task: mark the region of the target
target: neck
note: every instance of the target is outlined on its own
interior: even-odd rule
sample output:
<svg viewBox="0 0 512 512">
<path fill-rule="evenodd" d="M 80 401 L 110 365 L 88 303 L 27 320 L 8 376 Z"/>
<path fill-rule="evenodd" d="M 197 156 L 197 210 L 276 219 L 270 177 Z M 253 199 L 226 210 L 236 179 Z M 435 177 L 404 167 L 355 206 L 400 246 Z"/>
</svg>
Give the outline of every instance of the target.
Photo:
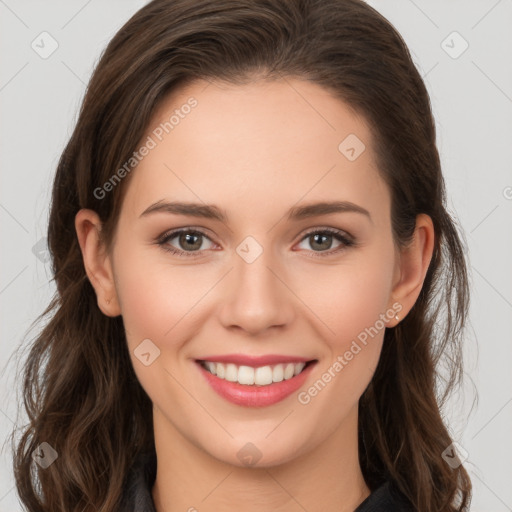
<svg viewBox="0 0 512 512">
<path fill-rule="evenodd" d="M 218 460 L 189 441 L 155 407 L 154 412 L 155 444 L 157 456 L 157 474 L 152 494 L 157 512 L 234 511 L 257 512 L 263 509 L 279 512 L 294 512 L 298 510 L 321 510 L 341 512 L 352 512 L 370 493 L 360 469 L 358 454 L 357 429 L 357 407 L 342 425 L 313 450 L 279 464 L 266 467 L 240 467 Z"/>
</svg>

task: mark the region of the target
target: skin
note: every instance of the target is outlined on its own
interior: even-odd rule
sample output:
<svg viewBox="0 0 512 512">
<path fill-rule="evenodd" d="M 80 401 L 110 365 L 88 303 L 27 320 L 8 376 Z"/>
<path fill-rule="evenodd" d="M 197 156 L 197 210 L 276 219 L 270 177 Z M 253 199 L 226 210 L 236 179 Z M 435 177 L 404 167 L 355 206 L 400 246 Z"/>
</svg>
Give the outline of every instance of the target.
<svg viewBox="0 0 512 512">
<path fill-rule="evenodd" d="M 140 382 L 154 404 L 153 417 L 158 466 L 152 494 L 158 511 L 301 511 L 306 510 L 353 511 L 370 493 L 361 473 L 357 448 L 357 405 L 374 372 L 379 359 L 385 328 L 369 339 L 368 343 L 308 404 L 300 404 L 295 393 L 275 405 L 256 409 L 235 405 L 218 396 L 201 377 L 194 360 L 215 354 L 288 354 L 319 360 L 301 390 L 308 390 L 365 329 L 375 325 L 381 315 L 398 303 L 400 321 L 410 311 L 420 292 L 432 255 L 434 232 L 430 217 L 418 215 L 413 243 L 400 251 L 394 244 L 391 231 L 389 190 L 377 172 L 368 125 L 346 105 L 315 84 L 290 78 L 272 82 L 256 80 L 244 86 L 196 82 L 172 93 L 156 112 L 143 142 L 155 127 L 193 96 L 199 104 L 142 160 L 130 176 L 111 252 L 106 251 L 98 236 L 102 224 L 93 210 L 80 210 L 76 217 L 76 228 L 87 274 L 97 293 L 98 306 L 106 316 L 122 315 L 133 366 Z M 139 217 L 144 210 L 159 200 L 190 201 L 216 205 L 227 213 L 227 222 L 161 212 Z M 206 233 L 196 257 L 178 256 L 167 252 L 154 241 L 169 229 L 197 227 Z M 285 215 L 292 206 L 332 200 L 349 201 L 366 209 L 372 218 L 356 212 L 326 214 L 291 222 Z M 358 242 L 335 253 L 343 245 L 333 237 L 318 245 L 308 231 L 328 227 L 350 234 Z M 356 134 L 367 148 L 352 162 L 337 149 L 348 134 Z M 248 264 L 235 250 L 249 234 L 264 250 L 256 260 Z M 161 353 L 149 366 L 143 365 L 133 352 L 148 337 Z M 249 442 L 256 446 L 261 458 L 252 466 L 245 465 L 236 454 Z M 191 248 L 175 237 L 166 243 L 184 251 Z M 393 317 L 387 318 L 385 327 L 391 328 L 399 322 Z"/>
</svg>

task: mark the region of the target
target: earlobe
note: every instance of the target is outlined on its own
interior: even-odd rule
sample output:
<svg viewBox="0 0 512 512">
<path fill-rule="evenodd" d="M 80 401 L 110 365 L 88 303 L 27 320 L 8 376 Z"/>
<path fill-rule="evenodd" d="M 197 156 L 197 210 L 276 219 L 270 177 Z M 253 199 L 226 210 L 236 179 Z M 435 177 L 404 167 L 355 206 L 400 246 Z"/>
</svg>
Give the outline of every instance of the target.
<svg viewBox="0 0 512 512">
<path fill-rule="evenodd" d="M 103 313 L 108 316 L 113 317 L 117 316 L 121 314 L 116 291 L 110 255 L 106 252 L 100 236 L 102 224 L 97 213 L 92 210 L 86 209 L 82 209 L 75 215 L 75 228 L 82 254 L 83 261 L 86 273 L 88 278 L 96 292 L 98 306 Z"/>
<path fill-rule="evenodd" d="M 432 258 L 435 234 L 432 220 L 427 214 L 419 214 L 416 219 L 416 226 L 413 237 L 409 245 L 401 250 L 399 260 L 399 264 L 398 273 L 399 277 L 392 290 L 392 298 L 403 307 L 398 314 L 399 320 L 394 319 L 391 326 L 395 325 L 404 318 L 414 305 L 420 293 Z"/>
</svg>

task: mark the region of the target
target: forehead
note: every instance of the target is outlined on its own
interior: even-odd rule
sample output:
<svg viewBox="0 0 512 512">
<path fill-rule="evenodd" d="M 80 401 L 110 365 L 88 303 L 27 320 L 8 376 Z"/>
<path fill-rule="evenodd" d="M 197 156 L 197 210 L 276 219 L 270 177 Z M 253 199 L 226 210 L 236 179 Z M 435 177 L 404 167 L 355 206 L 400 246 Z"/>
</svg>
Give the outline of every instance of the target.
<svg viewBox="0 0 512 512">
<path fill-rule="evenodd" d="M 240 85 L 217 82 L 197 81 L 174 91 L 163 101 L 154 115 L 141 142 L 151 141 L 152 148 L 135 168 L 126 198 L 134 212 L 142 212 L 149 202 L 166 198 L 210 202 L 231 202 L 231 206 L 261 208 L 263 204 L 284 203 L 291 205 L 307 195 L 307 199 L 345 199 L 367 203 L 386 192 L 375 165 L 370 131 L 364 119 L 356 114 L 349 106 L 318 85 L 302 80 L 288 78 L 275 81 L 258 81 Z M 233 196 L 240 198 L 238 203 L 232 201 Z"/>
</svg>

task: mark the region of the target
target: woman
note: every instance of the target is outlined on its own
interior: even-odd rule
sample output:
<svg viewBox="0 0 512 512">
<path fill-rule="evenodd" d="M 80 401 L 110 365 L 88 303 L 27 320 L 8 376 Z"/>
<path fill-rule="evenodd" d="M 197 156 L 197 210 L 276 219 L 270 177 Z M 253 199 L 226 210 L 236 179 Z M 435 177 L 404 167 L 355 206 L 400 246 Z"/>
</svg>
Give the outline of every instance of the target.
<svg viewBox="0 0 512 512">
<path fill-rule="evenodd" d="M 74 133 L 61 157 L 54 182 L 48 237 L 58 291 L 46 313 L 52 316 L 31 350 L 24 379 L 25 405 L 31 420 L 18 444 L 14 463 L 18 493 L 28 510 L 48 511 L 311 510 L 439 512 L 468 510 L 472 485 L 462 464 L 446 463 L 446 451 L 455 452 L 439 408 L 461 374 L 460 340 L 468 308 L 468 285 L 463 248 L 455 224 L 445 208 L 445 193 L 428 93 L 400 35 L 379 13 L 359 0 L 242 1 L 154 0 L 135 14 L 111 40 L 92 76 Z M 437 367 L 446 356 L 451 364 L 445 393 L 439 394 Z"/>
</svg>

